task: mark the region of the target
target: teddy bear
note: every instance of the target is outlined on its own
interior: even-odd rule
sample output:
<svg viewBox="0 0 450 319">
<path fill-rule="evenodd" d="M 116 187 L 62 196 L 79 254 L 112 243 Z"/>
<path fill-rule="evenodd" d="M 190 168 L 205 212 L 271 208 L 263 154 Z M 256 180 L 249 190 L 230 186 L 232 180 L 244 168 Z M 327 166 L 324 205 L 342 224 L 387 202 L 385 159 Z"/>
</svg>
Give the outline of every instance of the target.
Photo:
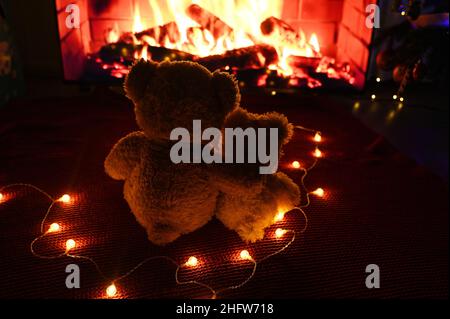
<svg viewBox="0 0 450 319">
<path fill-rule="evenodd" d="M 274 216 L 281 210 L 287 211 L 297 206 L 300 196 L 298 186 L 288 177 L 280 172 L 267 175 L 260 175 L 255 164 L 174 163 L 169 154 L 175 142 L 171 139 L 172 129 L 180 127 L 192 131 L 193 121 L 200 119 L 203 126 L 223 129 L 228 126 L 265 127 L 275 127 L 279 129 L 279 149 L 288 142 L 292 135 L 292 126 L 283 115 L 272 113 L 261 115 L 253 114 L 240 107 L 240 95 L 237 83 L 233 76 L 219 71 L 212 72 L 197 63 L 185 61 L 157 63 L 141 60 L 134 64 L 125 80 L 124 89 L 127 96 L 133 103 L 137 123 L 141 131 L 133 132 L 118 141 L 106 158 L 104 165 L 106 173 L 115 180 L 124 180 L 124 197 L 137 220 L 146 231 L 149 240 L 156 245 L 167 245 L 183 235 L 194 231 L 207 224 L 215 215 L 227 227 L 236 231 L 244 241 L 255 241 L 264 237 L 264 229 L 273 224 Z M 189 147 L 195 147 L 191 140 Z"/>
</svg>

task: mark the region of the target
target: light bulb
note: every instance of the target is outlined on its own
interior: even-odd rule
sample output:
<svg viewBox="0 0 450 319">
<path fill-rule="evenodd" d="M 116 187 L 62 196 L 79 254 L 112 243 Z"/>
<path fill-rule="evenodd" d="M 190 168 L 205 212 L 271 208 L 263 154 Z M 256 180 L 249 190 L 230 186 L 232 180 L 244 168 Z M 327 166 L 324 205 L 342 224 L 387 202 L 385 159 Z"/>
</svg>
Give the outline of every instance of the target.
<svg viewBox="0 0 450 319">
<path fill-rule="evenodd" d="M 404 101 L 404 98 L 402 97 L 401 96 L 399 100 L 402 102 Z"/>
<path fill-rule="evenodd" d="M 274 96 L 278 93 L 276 91 L 272 91 L 271 94 L 273 96 Z"/>
<path fill-rule="evenodd" d="M 322 156 L 323 154 L 322 153 L 317 147 L 314 152 L 314 156 L 317 158 L 323 157 Z"/>
<path fill-rule="evenodd" d="M 117 289 L 114 283 L 111 284 L 111 285 L 106 288 L 106 293 L 108 297 L 114 297 L 117 293 Z"/>
<path fill-rule="evenodd" d="M 63 202 L 64 203 L 69 203 L 71 199 L 70 195 L 66 194 L 64 194 L 64 195 L 60 197 L 59 201 Z"/>
<path fill-rule="evenodd" d="M 323 189 L 321 188 L 317 188 L 316 190 L 311 193 L 319 197 L 323 197 L 325 193 Z"/>
<path fill-rule="evenodd" d="M 322 137 L 320 133 L 321 132 L 317 132 L 314 137 L 314 141 L 316 142 L 320 142 L 322 141 Z"/>
<path fill-rule="evenodd" d="M 300 162 L 296 161 L 293 161 L 291 164 L 291 166 L 295 169 L 299 169 L 301 166 Z"/>
<path fill-rule="evenodd" d="M 49 233 L 56 232 L 60 230 L 60 225 L 57 223 L 52 223 L 49 228 L 48 231 Z"/>
<path fill-rule="evenodd" d="M 66 241 L 66 250 L 68 251 L 74 248 L 75 248 L 76 244 L 76 242 L 72 239 L 70 239 Z"/>
<path fill-rule="evenodd" d="M 279 228 L 277 230 L 276 228 L 275 234 L 276 238 L 281 238 L 285 233 L 286 235 L 287 230 L 286 230 Z"/>
<path fill-rule="evenodd" d="M 196 267 L 198 264 L 198 260 L 195 256 L 191 256 L 185 264 L 186 266 L 191 267 Z"/>
<path fill-rule="evenodd" d="M 403 16 L 407 15 L 406 14 L 406 11 L 402 11 L 401 14 Z"/>
<path fill-rule="evenodd" d="M 372 100 L 375 100 L 376 99 L 376 95 L 374 94 L 372 94 L 371 97 Z"/>
<path fill-rule="evenodd" d="M 252 260 L 252 258 L 250 254 L 247 250 L 242 250 L 240 253 L 240 258 L 244 260 Z"/>
<path fill-rule="evenodd" d="M 395 93 L 393 96 L 393 100 L 397 100 L 398 97 Z"/>
<path fill-rule="evenodd" d="M 284 218 L 285 213 L 283 212 L 279 212 L 275 215 L 274 220 L 274 222 L 279 222 L 283 220 Z"/>
<path fill-rule="evenodd" d="M 376 80 L 376 82 L 381 82 L 381 78 L 379 77 L 377 77 Z"/>
</svg>

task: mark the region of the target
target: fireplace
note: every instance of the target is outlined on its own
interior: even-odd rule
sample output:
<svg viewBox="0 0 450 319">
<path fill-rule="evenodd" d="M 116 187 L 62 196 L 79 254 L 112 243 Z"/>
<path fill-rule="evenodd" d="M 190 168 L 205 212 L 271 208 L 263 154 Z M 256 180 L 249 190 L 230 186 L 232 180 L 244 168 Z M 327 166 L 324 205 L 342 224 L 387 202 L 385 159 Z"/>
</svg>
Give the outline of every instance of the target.
<svg viewBox="0 0 450 319">
<path fill-rule="evenodd" d="M 110 83 L 123 81 L 130 67 L 137 58 L 160 62 L 168 60 L 183 60 L 196 61 L 213 71 L 218 69 L 235 74 L 241 86 L 248 88 L 264 88 L 293 90 L 300 89 L 363 89 L 366 79 L 372 34 L 372 30 L 366 27 L 366 6 L 376 0 L 164 0 L 55 0 L 56 4 L 64 78 L 71 81 L 96 82 L 106 82 Z"/>
</svg>

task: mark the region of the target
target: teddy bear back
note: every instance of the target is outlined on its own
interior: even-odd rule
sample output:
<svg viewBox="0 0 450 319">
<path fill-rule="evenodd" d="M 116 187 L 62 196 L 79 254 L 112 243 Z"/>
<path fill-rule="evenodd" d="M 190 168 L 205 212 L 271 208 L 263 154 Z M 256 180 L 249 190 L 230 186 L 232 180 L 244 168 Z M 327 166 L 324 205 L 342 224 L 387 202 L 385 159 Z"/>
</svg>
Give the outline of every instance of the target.
<svg viewBox="0 0 450 319">
<path fill-rule="evenodd" d="M 238 106 L 240 101 L 240 95 L 236 81 L 231 75 L 217 71 L 213 73 L 197 63 L 185 61 L 156 63 L 148 61 L 139 60 L 132 68 L 125 82 L 125 90 L 127 95 L 133 102 L 135 106 L 136 121 L 147 137 L 151 139 L 169 139 L 171 131 L 175 128 L 181 127 L 192 131 L 193 120 L 202 120 L 202 127 L 214 127 L 221 128 L 224 123 L 226 116 Z"/>
</svg>

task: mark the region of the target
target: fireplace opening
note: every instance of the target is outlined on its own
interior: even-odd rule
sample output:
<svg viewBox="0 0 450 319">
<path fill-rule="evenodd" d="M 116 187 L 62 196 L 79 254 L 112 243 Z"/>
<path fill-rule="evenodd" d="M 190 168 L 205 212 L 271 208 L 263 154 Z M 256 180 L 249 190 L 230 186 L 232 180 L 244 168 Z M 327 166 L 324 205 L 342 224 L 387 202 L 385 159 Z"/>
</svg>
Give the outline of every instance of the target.
<svg viewBox="0 0 450 319">
<path fill-rule="evenodd" d="M 294 89 L 347 88 L 363 89 L 368 65 L 372 30 L 366 27 L 366 6 L 376 0 L 170 0 L 56 0 L 56 5 L 64 74 L 65 80 L 91 82 L 121 82 L 135 60 L 142 59 L 159 62 L 185 60 L 198 62 L 212 71 L 220 70 L 234 74 L 242 87 L 253 88 Z"/>
</svg>

